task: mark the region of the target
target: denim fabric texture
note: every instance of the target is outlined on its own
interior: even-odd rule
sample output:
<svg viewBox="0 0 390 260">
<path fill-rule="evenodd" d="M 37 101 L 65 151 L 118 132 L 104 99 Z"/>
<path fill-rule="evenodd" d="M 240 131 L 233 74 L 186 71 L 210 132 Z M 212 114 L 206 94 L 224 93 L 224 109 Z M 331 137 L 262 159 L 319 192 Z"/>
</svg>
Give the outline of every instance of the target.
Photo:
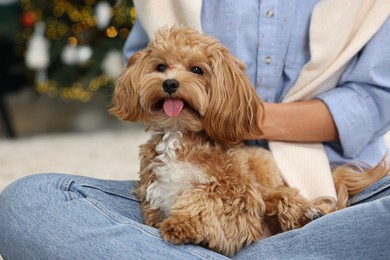
<svg viewBox="0 0 390 260">
<path fill-rule="evenodd" d="M 134 182 L 101 180 L 85 177 L 61 174 L 39 174 L 25 177 L 8 186 L 0 195 L 0 254 L 6 259 L 26 260 L 39 259 L 225 259 L 227 258 L 200 246 L 192 245 L 172 245 L 161 239 L 158 229 L 143 225 L 139 202 L 131 192 Z M 390 255 L 390 174 L 388 176 L 370 187 L 354 198 L 354 205 L 348 208 L 322 217 L 301 228 L 273 236 L 246 247 L 236 255 L 234 259 L 387 259 Z"/>
</svg>

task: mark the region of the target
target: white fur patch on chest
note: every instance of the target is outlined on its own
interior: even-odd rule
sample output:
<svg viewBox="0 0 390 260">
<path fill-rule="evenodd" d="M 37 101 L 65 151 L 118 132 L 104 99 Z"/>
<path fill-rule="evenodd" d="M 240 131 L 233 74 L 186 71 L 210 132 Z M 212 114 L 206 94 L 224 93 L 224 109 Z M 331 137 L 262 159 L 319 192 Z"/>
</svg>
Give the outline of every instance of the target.
<svg viewBox="0 0 390 260">
<path fill-rule="evenodd" d="M 170 132 L 164 134 L 162 141 L 155 147 L 156 151 L 159 155 L 156 157 L 154 162 L 150 164 L 150 168 L 157 177 L 157 180 L 148 186 L 146 195 L 146 199 L 150 204 L 152 208 L 158 208 L 162 210 L 168 215 L 170 207 L 177 201 L 177 196 L 186 191 L 192 190 L 194 188 L 192 182 L 205 183 L 209 181 L 204 173 L 198 166 L 182 161 L 177 161 L 176 152 L 182 148 L 180 142 L 181 136 L 181 132 Z"/>
</svg>

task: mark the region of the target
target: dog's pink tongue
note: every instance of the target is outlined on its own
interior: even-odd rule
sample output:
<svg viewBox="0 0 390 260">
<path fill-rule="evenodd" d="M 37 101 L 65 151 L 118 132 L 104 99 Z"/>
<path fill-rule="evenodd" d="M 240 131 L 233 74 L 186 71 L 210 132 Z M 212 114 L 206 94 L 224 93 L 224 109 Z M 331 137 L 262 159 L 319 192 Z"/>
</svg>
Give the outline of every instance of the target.
<svg viewBox="0 0 390 260">
<path fill-rule="evenodd" d="M 175 117 L 179 115 L 182 110 L 184 106 L 184 104 L 182 100 L 178 99 L 166 99 L 163 105 L 164 112 L 167 113 L 165 114 L 171 117 Z"/>
</svg>

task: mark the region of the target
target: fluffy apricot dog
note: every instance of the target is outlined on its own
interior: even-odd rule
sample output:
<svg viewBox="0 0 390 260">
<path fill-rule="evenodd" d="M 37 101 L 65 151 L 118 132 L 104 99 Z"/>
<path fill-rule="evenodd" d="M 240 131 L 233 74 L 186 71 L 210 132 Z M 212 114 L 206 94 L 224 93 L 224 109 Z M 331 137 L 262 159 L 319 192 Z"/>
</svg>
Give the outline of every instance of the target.
<svg viewBox="0 0 390 260">
<path fill-rule="evenodd" d="M 145 224 L 159 228 L 162 238 L 175 244 L 196 243 L 231 257 L 243 247 L 264 237 L 265 227 L 275 233 L 298 228 L 324 214 L 348 206 L 348 196 L 357 193 L 385 175 L 387 170 L 385 163 L 360 174 L 355 173 L 362 170 L 346 167 L 338 168 L 334 175 L 339 200 L 331 208 L 325 209 L 321 200 L 309 201 L 300 195 L 299 191 L 285 184 L 270 152 L 262 148 L 246 146 L 241 141 L 247 132 L 262 134 L 261 130 L 255 121 L 263 117 L 261 101 L 257 96 L 245 72 L 245 65 L 232 55 L 227 48 L 211 37 L 190 29 L 178 26 L 170 28 L 162 28 L 144 50 L 131 57 L 127 68 L 116 84 L 111 112 L 123 120 L 144 122 L 151 135 L 150 141 L 140 147 L 140 183 L 136 190 L 140 200 Z"/>
</svg>

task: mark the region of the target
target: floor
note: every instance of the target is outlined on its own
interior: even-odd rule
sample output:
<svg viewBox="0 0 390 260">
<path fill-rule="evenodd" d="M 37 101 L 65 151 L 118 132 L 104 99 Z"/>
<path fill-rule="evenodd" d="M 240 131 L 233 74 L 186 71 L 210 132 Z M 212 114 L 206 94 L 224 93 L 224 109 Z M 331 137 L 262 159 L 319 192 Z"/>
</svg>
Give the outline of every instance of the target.
<svg viewBox="0 0 390 260">
<path fill-rule="evenodd" d="M 13 181 L 27 175 L 35 173 L 70 173 L 99 178 L 118 179 L 138 179 L 138 146 L 146 141 L 148 137 L 142 125 L 128 122 L 119 121 L 108 113 L 109 102 L 106 93 L 100 93 L 90 103 L 70 102 L 39 95 L 29 90 L 25 90 L 6 97 L 11 118 L 17 137 L 11 139 L 6 137 L 3 125 L 0 124 L 0 191 Z"/>
</svg>

